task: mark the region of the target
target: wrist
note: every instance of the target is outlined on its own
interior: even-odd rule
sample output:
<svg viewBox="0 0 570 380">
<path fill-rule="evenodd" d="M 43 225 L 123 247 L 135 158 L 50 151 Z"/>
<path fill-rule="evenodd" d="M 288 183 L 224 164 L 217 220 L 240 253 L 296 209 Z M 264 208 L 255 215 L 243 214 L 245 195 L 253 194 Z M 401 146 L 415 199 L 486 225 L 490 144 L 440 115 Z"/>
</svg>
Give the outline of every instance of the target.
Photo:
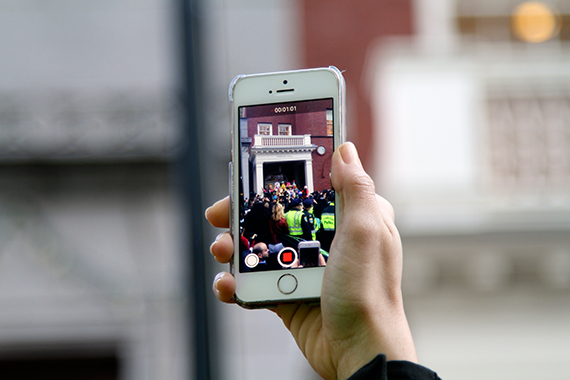
<svg viewBox="0 0 570 380">
<path fill-rule="evenodd" d="M 389 318 L 385 313 L 377 314 L 365 322 L 369 327 L 359 329 L 359 333 L 353 335 L 339 344 L 339 349 L 340 355 L 337 364 L 337 379 L 347 379 L 361 368 L 371 361 L 379 354 L 384 354 L 387 361 L 406 361 L 414 363 L 418 362 L 417 356 L 411 333 L 402 307 L 390 313 Z"/>
</svg>

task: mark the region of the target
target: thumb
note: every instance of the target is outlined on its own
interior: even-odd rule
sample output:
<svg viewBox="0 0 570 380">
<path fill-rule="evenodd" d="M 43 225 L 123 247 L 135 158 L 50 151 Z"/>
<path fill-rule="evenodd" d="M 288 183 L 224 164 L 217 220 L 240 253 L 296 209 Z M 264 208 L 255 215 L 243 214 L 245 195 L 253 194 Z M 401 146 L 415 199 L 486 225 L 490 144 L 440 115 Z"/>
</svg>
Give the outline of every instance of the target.
<svg viewBox="0 0 570 380">
<path fill-rule="evenodd" d="M 376 196 L 374 183 L 370 177 L 364 170 L 354 143 L 348 142 L 339 147 L 333 155 L 331 171 L 331 181 L 342 207 L 359 208 L 366 207 L 375 201 Z"/>
<path fill-rule="evenodd" d="M 384 221 L 392 230 L 394 219 L 394 209 L 388 201 L 376 194 L 374 182 L 364 170 L 354 143 L 348 142 L 339 147 L 333 154 L 331 172 L 331 181 L 336 193 L 335 197 L 338 209 L 339 223 L 337 227 L 337 233 L 349 229 L 372 227 L 371 224 L 376 226 L 379 221 Z"/>
</svg>

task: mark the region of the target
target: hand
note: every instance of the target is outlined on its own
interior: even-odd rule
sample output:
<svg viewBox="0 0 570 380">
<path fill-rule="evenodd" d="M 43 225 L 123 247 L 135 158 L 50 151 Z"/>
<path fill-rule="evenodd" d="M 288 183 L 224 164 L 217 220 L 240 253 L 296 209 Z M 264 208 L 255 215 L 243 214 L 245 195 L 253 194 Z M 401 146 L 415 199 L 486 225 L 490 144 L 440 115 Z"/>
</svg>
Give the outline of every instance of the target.
<svg viewBox="0 0 570 380">
<path fill-rule="evenodd" d="M 402 248 L 399 234 L 395 226 L 393 209 L 387 201 L 376 194 L 373 182 L 363 169 L 357 151 L 352 143 L 346 143 L 339 147 L 332 157 L 331 181 L 336 192 L 338 219 L 336 234 L 332 244 L 323 280 L 320 306 L 311 306 L 302 303 L 280 305 L 274 309 L 294 337 L 299 347 L 317 373 L 325 379 L 346 379 L 378 354 L 384 353 L 388 360 L 405 360 L 417 362 L 415 349 L 404 311 L 401 290 L 402 260 Z M 229 223 L 229 198 L 225 198 L 206 210 L 206 217 L 214 227 L 228 228 Z M 235 282 L 231 274 L 223 272 L 216 276 L 213 286 L 217 297 L 224 302 L 230 302 L 235 292 Z M 210 248 L 217 261 L 224 263 L 229 262 L 233 253 L 232 237 L 227 232 L 219 235 Z"/>
</svg>

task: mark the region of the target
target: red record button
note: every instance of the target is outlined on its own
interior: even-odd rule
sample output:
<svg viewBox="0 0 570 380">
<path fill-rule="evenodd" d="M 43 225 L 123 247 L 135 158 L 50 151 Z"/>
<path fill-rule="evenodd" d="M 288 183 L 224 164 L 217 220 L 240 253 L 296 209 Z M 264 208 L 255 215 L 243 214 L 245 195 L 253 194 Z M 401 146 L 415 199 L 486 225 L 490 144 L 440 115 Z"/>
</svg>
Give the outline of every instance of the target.
<svg viewBox="0 0 570 380">
<path fill-rule="evenodd" d="M 298 255 L 295 249 L 288 247 L 284 247 L 278 254 L 278 261 L 281 266 L 287 268 L 289 268 L 294 265 L 297 260 Z"/>
</svg>

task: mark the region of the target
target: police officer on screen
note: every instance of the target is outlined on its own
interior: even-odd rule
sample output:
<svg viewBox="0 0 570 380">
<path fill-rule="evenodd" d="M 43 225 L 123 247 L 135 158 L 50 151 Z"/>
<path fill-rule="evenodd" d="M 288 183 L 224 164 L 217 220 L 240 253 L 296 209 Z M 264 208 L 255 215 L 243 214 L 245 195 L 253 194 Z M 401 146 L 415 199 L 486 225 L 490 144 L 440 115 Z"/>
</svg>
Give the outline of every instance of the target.
<svg viewBox="0 0 570 380">
<path fill-rule="evenodd" d="M 303 217 L 301 225 L 302 225 L 303 235 L 302 235 L 305 240 L 316 240 L 316 222 L 312 210 L 314 203 L 313 198 L 306 198 L 303 202 L 303 206 L 304 210 L 303 213 Z"/>
<path fill-rule="evenodd" d="M 292 208 L 285 215 L 289 231 L 289 235 L 296 238 L 300 238 L 304 240 L 313 240 L 314 224 L 314 216 L 309 212 L 304 210 L 303 201 L 299 198 L 295 198 L 292 202 Z M 311 206 L 312 208 L 312 200 L 310 200 Z"/>
<path fill-rule="evenodd" d="M 321 248 L 329 253 L 330 249 L 330 246 L 334 237 L 335 223 L 335 202 L 334 204 L 335 197 L 334 192 L 330 192 L 327 198 L 329 202 L 328 206 L 323 209 L 321 216 L 321 228 L 318 234 L 318 239 L 321 243 Z"/>
<path fill-rule="evenodd" d="M 289 231 L 289 235 L 295 237 L 302 237 L 303 231 L 301 224 L 303 217 L 303 208 L 301 199 L 296 198 L 291 201 L 291 208 L 285 215 Z"/>
</svg>

